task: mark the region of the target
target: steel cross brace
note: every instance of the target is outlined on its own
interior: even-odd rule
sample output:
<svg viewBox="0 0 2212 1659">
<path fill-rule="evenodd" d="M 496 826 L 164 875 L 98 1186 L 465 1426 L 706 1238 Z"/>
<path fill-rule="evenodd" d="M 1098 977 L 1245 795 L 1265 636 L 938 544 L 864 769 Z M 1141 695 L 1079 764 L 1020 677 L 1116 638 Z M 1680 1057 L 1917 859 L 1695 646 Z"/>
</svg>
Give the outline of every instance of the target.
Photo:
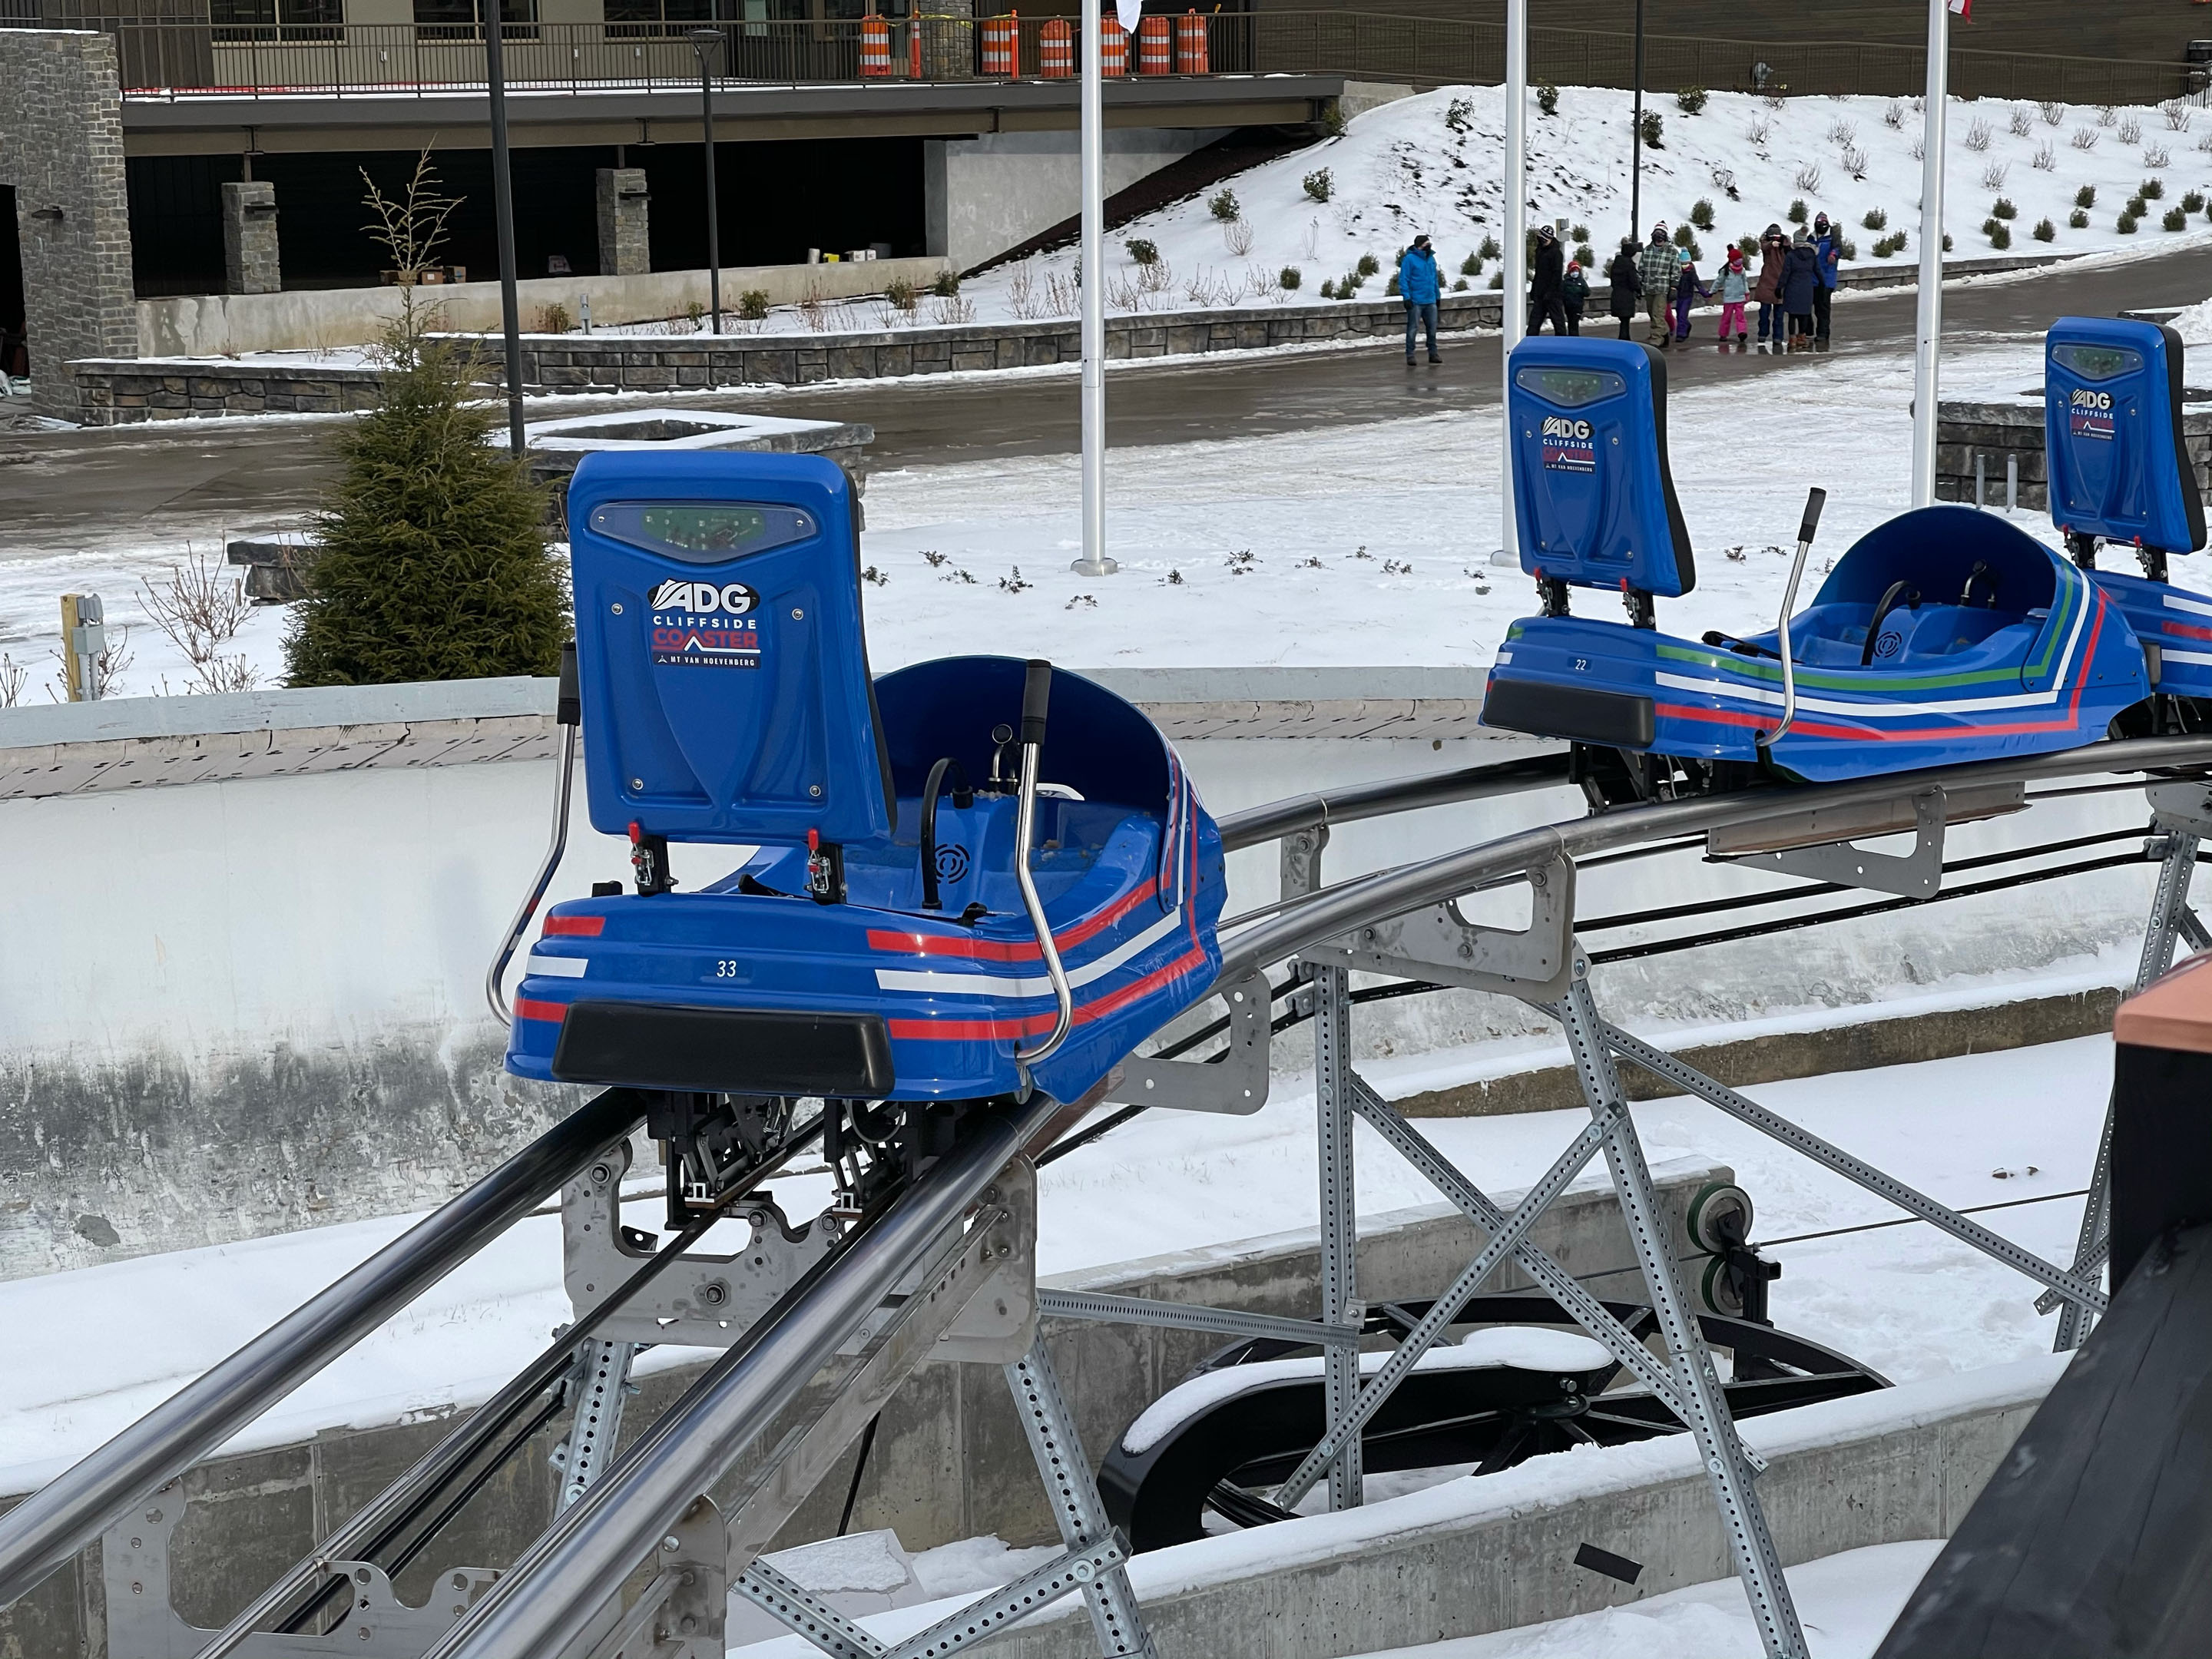
<svg viewBox="0 0 2212 1659">
<path fill-rule="evenodd" d="M 1686 1423 L 1692 1408 L 1674 1373 L 1589 1292 L 1542 1249 L 1524 1240 L 1513 1252 L 1516 1262 L 1619 1363 L 1639 1378 L 1677 1418 Z M 1509 1217 L 1363 1079 L 1353 1074 L 1354 1106 L 1360 1117 L 1479 1228 L 1493 1236 L 1509 1224 Z M 1747 1447 L 1744 1453 L 1754 1468 L 1764 1468 L 1763 1462 Z"/>
<path fill-rule="evenodd" d="M 2158 785 L 2147 792 L 2168 842 L 2160 866 L 2132 991 L 2138 994 L 2171 968 L 2178 933 L 2190 932 L 2196 921 L 2186 902 L 2199 844 L 2196 827 L 2212 829 L 2204 814 L 2209 803 L 2203 785 Z M 2107 1252 L 2110 1164 L 2114 1104 L 2109 1100 L 2078 1235 L 2072 1271 L 2075 1275 L 2094 1279 L 2101 1269 Z M 2071 1352 L 2087 1340 L 2092 1315 L 2078 1303 L 2061 1309 L 2053 1352 Z M 2049 1293 L 2036 1303 L 2039 1313 L 2051 1311 Z"/>
<path fill-rule="evenodd" d="M 2107 1300 L 2094 1282 L 2060 1268 L 1710 1078 L 1679 1059 L 1601 1020 L 1596 1029 L 1605 1046 L 1620 1057 L 1705 1101 L 1734 1117 L 1997 1261 L 2050 1286 L 2051 1294 L 2074 1304 L 2101 1310 Z"/>
<path fill-rule="evenodd" d="M 1357 1258 L 1348 975 L 1341 967 L 1317 963 L 1311 968 L 1314 1000 L 1320 1230 L 1320 1285 L 1322 1322 L 1358 1328 L 1364 1322 L 1364 1309 L 1356 1297 Z M 1328 1467 L 1328 1510 L 1335 1511 L 1358 1506 L 1364 1499 L 1363 1444 L 1357 1433 L 1338 1434 L 1352 1420 L 1361 1392 L 1358 1350 L 1332 1346 L 1324 1351 L 1324 1422 L 1334 1447 Z"/>
<path fill-rule="evenodd" d="M 1104 1322 L 1215 1332 L 1238 1337 L 1358 1348 L 1362 1338 L 1358 1328 L 1243 1311 L 1104 1294 L 1039 1290 L 1036 1306 L 1040 1315 Z"/>
<path fill-rule="evenodd" d="M 943 1659 L 1000 1630 L 1016 1620 L 1086 1587 L 1127 1560 L 1127 1546 L 1117 1531 L 1094 1547 L 1066 1552 L 895 1646 L 882 1643 L 764 1561 L 756 1560 L 732 1587 L 834 1659 Z"/>
<path fill-rule="evenodd" d="M 1684 1419 L 1695 1438 L 1716 1495 L 1731 1549 L 1769 1659 L 1808 1659 L 1808 1650 L 1742 1447 L 1708 1346 L 1685 1297 L 1663 1218 L 1658 1207 L 1647 1162 L 1627 1108 L 1588 984 L 1586 960 L 1577 952 L 1573 984 L 1558 1009 L 1588 1104 L 1596 1121 L 1608 1126 L 1603 1143 L 1616 1192 L 1667 1347 L 1691 1410 Z"/>
<path fill-rule="evenodd" d="M 613 1459 L 625 1402 L 630 1390 L 629 1374 L 637 1346 L 624 1340 L 592 1338 L 580 1344 L 575 1376 L 575 1405 L 570 1432 L 553 1456 L 562 1474 L 562 1486 L 556 1508 L 563 1510 L 583 1497 Z"/>
<path fill-rule="evenodd" d="M 1005 1365 L 1005 1373 L 1040 1474 L 1043 1477 L 1062 1541 L 1071 1556 L 1079 1556 L 1115 1539 L 1091 1466 L 1084 1453 L 1045 1346 L 1039 1338 L 1026 1355 Z M 1124 1655 L 1157 1659 L 1156 1650 L 1144 1623 L 1125 1568 L 1115 1563 L 1080 1584 L 1103 1659 L 1123 1659 Z"/>
<path fill-rule="evenodd" d="M 1477 1290 L 1521 1246 L 1531 1227 L 1605 1145 L 1620 1113 L 1601 1115 L 1574 1139 L 1521 1201 L 1470 1264 L 1440 1296 L 1364 1388 L 1346 1414 L 1332 1422 L 1322 1438 L 1277 1492 L 1273 1501 L 1285 1509 L 1293 1509 L 1413 1370 Z"/>
</svg>

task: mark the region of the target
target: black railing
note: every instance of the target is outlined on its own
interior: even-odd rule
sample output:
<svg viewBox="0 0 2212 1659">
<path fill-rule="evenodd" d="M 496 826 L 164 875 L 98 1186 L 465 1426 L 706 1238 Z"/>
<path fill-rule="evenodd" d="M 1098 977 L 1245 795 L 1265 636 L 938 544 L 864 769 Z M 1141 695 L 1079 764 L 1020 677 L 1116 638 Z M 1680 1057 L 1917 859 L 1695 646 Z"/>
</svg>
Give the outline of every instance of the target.
<svg viewBox="0 0 2212 1659">
<path fill-rule="evenodd" d="M 82 15 L 71 22 L 118 35 L 127 95 L 434 93 L 482 86 L 481 29 L 457 24 L 340 25 L 307 9 L 219 23 Z M 1177 14 L 1164 6 L 1124 48 L 1127 76 L 1308 72 L 1414 84 L 1496 83 L 1504 76 L 1504 27 L 1495 24 L 1342 10 Z M 1060 78 L 1074 72 L 1073 19 L 940 16 L 902 19 L 725 22 L 724 79 L 776 84 L 878 81 Z M 1666 94 L 1686 88 L 1908 96 L 1924 85 L 1924 51 L 1907 46 L 1828 41 L 1741 40 L 1649 35 L 1644 86 Z M 695 82 L 698 67 L 683 22 L 622 21 L 599 24 L 509 23 L 505 31 L 509 83 L 532 89 L 635 88 Z M 2203 90 L 2203 70 L 2179 63 L 1961 51 L 1953 52 L 1949 82 L 1956 96 L 2057 100 L 2074 105 L 2148 104 Z M 1540 27 L 1530 31 L 1531 78 L 1559 84 L 1626 86 L 1632 76 L 1633 43 L 1628 35 Z"/>
</svg>

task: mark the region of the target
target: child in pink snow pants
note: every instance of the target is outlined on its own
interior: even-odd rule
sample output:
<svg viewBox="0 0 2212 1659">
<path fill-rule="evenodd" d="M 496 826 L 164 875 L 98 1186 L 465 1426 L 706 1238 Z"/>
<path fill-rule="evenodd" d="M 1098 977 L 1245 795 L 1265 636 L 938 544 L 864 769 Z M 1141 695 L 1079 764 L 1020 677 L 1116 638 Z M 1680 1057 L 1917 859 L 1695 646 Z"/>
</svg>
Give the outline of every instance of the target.
<svg viewBox="0 0 2212 1659">
<path fill-rule="evenodd" d="M 1717 342 L 1724 348 L 1733 336 L 1740 349 L 1745 342 L 1745 305 L 1748 292 L 1749 282 L 1744 252 L 1741 246 L 1732 246 L 1718 280 L 1717 295 L 1722 306 Z"/>
</svg>

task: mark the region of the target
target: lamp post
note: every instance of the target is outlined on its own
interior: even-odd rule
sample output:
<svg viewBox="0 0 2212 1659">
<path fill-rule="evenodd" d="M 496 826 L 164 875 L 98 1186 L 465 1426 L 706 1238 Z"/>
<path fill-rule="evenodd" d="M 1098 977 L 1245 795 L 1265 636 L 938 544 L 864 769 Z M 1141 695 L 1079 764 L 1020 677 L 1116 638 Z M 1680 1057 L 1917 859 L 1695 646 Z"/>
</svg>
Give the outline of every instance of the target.
<svg viewBox="0 0 2212 1659">
<path fill-rule="evenodd" d="M 1640 217 L 1640 185 L 1642 100 L 1644 79 L 1644 34 L 1645 0 L 1637 0 L 1634 27 L 1634 56 L 1632 131 L 1632 237 L 1639 243 L 1644 240 Z"/>
<path fill-rule="evenodd" d="M 725 37 L 720 29 L 703 27 L 689 30 L 686 37 L 693 46 L 700 64 L 702 131 L 705 161 L 706 210 L 712 333 L 720 334 L 721 310 L 719 264 L 719 228 L 711 76 L 708 53 L 722 44 Z"/>
<path fill-rule="evenodd" d="M 1081 555 L 1071 568 L 1077 574 L 1096 577 L 1112 574 L 1118 567 L 1104 551 L 1103 456 L 1105 422 L 1103 249 L 1103 17 L 1101 0 L 1079 0 L 1083 8 L 1079 94 L 1080 211 L 1080 356 Z"/>
<path fill-rule="evenodd" d="M 1919 232 L 1921 240 L 1916 337 L 1911 484 L 1913 507 L 1925 507 L 1934 502 L 1937 452 L 1940 340 L 1942 336 L 1945 149 L 1947 130 L 1948 0 L 1929 0 L 1927 76 L 1923 109 L 1922 209 Z"/>
<path fill-rule="evenodd" d="M 477 0 L 479 17 L 484 27 L 493 161 L 493 186 L 501 296 L 502 328 L 511 453 L 519 459 L 525 452 L 516 264 L 503 63 L 503 0 Z"/>
</svg>

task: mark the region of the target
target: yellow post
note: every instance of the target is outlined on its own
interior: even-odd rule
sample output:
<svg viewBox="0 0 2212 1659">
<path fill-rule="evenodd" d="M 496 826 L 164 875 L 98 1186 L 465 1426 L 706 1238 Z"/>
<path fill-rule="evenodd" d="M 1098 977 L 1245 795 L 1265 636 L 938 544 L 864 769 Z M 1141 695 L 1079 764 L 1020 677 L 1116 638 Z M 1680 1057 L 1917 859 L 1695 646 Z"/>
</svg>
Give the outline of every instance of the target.
<svg viewBox="0 0 2212 1659">
<path fill-rule="evenodd" d="M 67 700 L 72 702 L 86 700 L 82 684 L 82 659 L 76 647 L 78 625 L 78 594 L 66 593 L 61 596 L 61 630 Z"/>
</svg>

